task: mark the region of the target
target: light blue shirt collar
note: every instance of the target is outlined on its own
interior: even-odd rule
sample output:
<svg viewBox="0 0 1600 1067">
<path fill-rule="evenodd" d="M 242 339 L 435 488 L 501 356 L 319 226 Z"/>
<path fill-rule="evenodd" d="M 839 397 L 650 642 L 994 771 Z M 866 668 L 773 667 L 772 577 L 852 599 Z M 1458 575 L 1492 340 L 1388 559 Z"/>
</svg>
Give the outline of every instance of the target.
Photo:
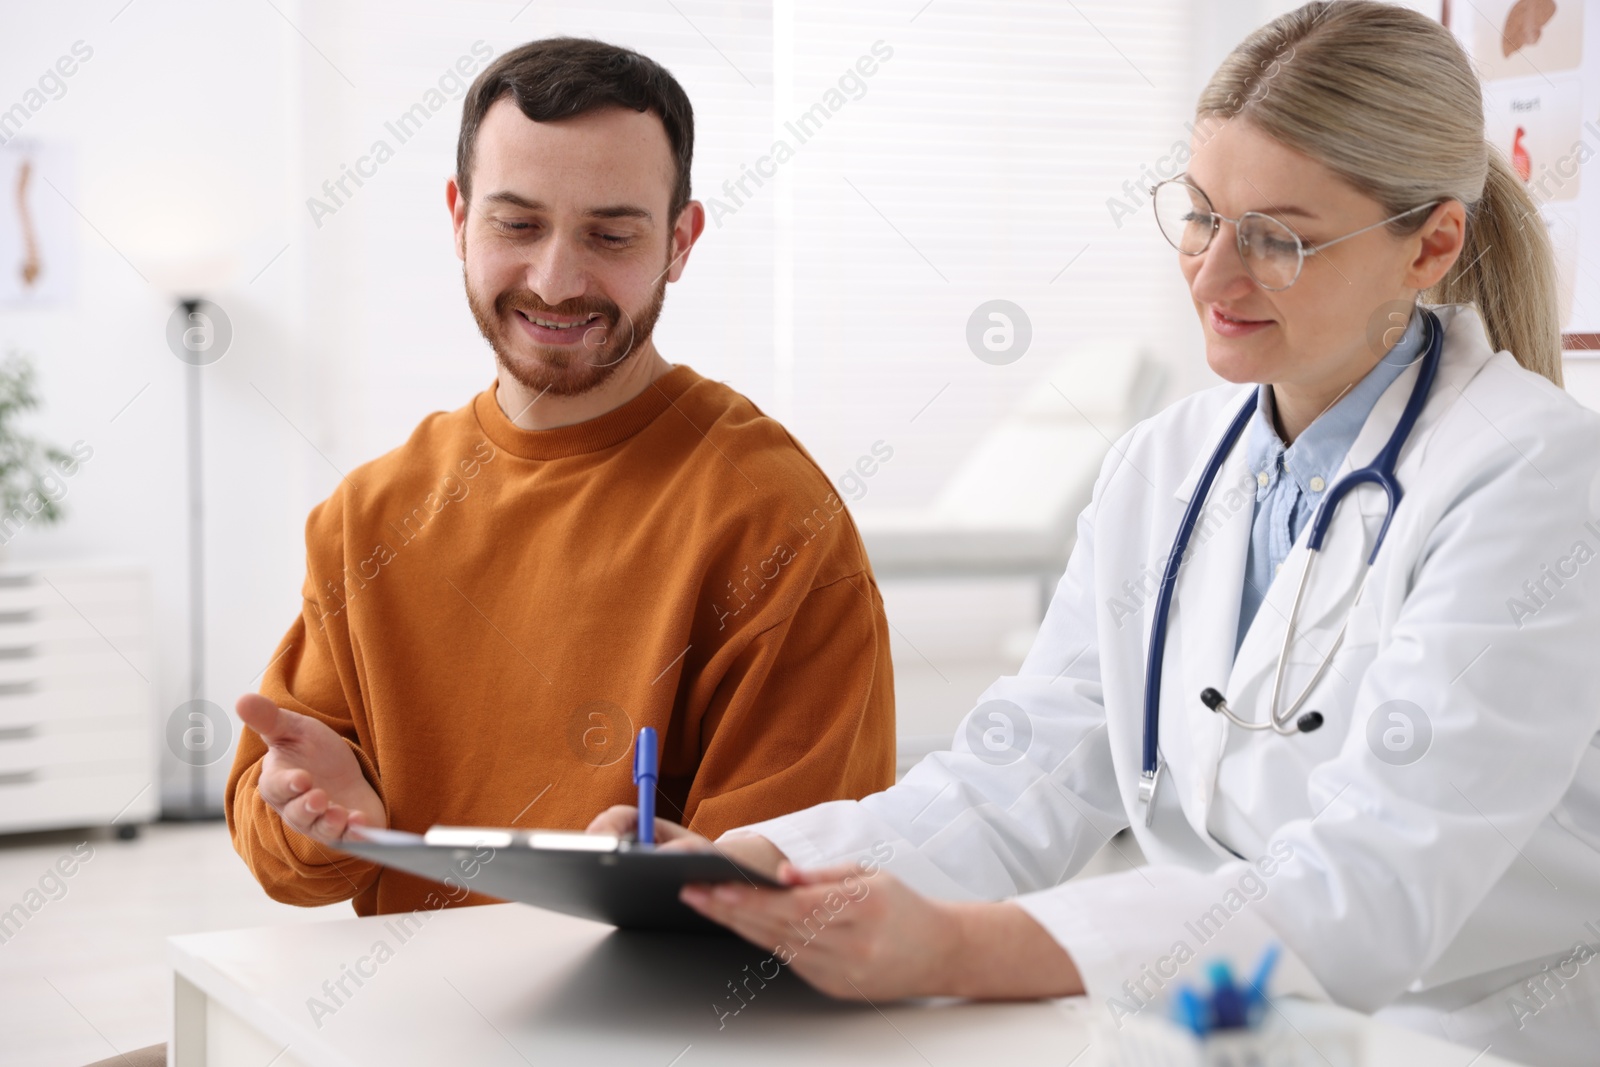
<svg viewBox="0 0 1600 1067">
<path fill-rule="evenodd" d="M 1251 421 L 1247 444 L 1247 463 L 1257 479 L 1257 500 L 1263 499 L 1274 490 L 1279 477 L 1289 476 L 1310 501 L 1319 501 L 1323 491 L 1334 483 L 1339 468 L 1380 396 L 1422 352 L 1425 326 L 1420 309 L 1414 311 L 1402 337 L 1369 372 L 1305 429 L 1292 445 L 1285 446 L 1275 428 L 1273 392 L 1267 384 L 1258 387 L 1256 412 Z"/>
</svg>

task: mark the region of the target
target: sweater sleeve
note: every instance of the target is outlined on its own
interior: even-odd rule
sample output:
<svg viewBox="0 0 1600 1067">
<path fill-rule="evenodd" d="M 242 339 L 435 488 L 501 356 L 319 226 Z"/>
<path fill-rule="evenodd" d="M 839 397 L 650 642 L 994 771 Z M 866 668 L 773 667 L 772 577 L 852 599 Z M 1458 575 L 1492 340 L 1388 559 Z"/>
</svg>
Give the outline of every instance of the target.
<svg viewBox="0 0 1600 1067">
<path fill-rule="evenodd" d="M 341 498 L 338 494 L 314 510 L 306 523 L 307 567 L 301 611 L 278 646 L 259 691 L 284 709 L 319 719 L 344 738 L 369 781 L 382 799 L 384 791 L 374 762 L 360 744 L 352 710 L 360 704 L 347 617 L 342 601 L 319 593 L 336 587 L 325 583 L 342 574 Z M 257 787 L 267 746 L 258 733 L 243 728 L 226 788 L 225 814 L 235 848 L 270 897 L 281 902 L 305 906 L 323 905 L 353 898 L 376 884 L 380 867 L 340 852 L 290 828 L 260 794 Z"/>
<path fill-rule="evenodd" d="M 793 613 L 753 638 L 729 666 L 701 723 L 702 758 L 682 814 L 685 825 L 713 839 L 725 830 L 832 800 L 858 798 L 892 785 L 895 760 L 893 684 L 887 625 L 879 593 L 868 572 L 862 571 L 812 589 Z"/>
</svg>

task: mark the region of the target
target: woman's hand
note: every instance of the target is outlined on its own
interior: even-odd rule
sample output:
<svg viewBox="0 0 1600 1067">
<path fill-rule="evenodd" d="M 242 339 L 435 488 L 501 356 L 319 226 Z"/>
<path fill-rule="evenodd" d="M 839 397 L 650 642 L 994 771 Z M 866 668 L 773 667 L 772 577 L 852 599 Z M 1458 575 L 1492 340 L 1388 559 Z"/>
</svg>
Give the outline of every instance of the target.
<svg viewBox="0 0 1600 1067">
<path fill-rule="evenodd" d="M 772 950 L 776 958 L 822 992 L 847 1000 L 887 1000 L 941 993 L 959 937 L 946 906 L 923 898 L 881 869 L 868 878 L 855 863 L 806 872 L 785 861 L 776 873 L 785 890 L 760 889 L 737 883 L 686 886 L 679 897 L 702 914 L 726 926 L 759 947 Z"/>
<path fill-rule="evenodd" d="M 867 874 L 855 863 L 806 872 L 784 861 L 777 872 L 785 890 L 760 889 L 736 883 L 685 887 L 680 896 L 688 905 L 765 949 L 820 991 L 844 999 L 875 1001 L 947 994 L 979 999 L 1020 999 L 1081 994 L 1084 986 L 1067 952 L 1020 907 L 1011 902 L 973 904 L 936 901 L 921 896 L 885 870 Z"/>
<path fill-rule="evenodd" d="M 786 858 L 778 848 L 765 838 L 751 834 L 716 843 L 676 823 L 657 817 L 655 821 L 655 840 L 659 851 L 704 852 L 718 852 L 747 868 L 775 879 L 779 866 Z M 601 813 L 585 829 L 585 833 L 614 835 L 620 837 L 635 833 L 638 820 L 636 807 L 627 805 L 616 805 Z"/>
</svg>

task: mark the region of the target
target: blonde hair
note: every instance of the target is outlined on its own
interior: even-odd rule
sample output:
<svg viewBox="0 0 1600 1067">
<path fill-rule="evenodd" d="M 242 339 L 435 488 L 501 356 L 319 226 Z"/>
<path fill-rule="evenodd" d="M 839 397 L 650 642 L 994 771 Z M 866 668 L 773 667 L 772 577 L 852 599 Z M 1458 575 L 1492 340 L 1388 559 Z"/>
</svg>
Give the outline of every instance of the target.
<svg viewBox="0 0 1600 1067">
<path fill-rule="evenodd" d="M 1476 304 L 1493 349 L 1510 351 L 1521 365 L 1562 385 L 1561 346 L 1554 253 L 1533 199 L 1500 152 L 1485 140 L 1482 89 L 1466 55 L 1446 27 L 1410 9 L 1370 0 L 1318 1 L 1282 16 L 1252 33 L 1224 60 L 1198 98 L 1197 117 L 1244 117 L 1272 138 L 1320 162 L 1393 215 L 1433 200 L 1457 199 L 1468 208 L 1464 249 L 1445 277 L 1421 297 L 1429 303 Z M 1396 236 L 1416 232 L 1429 215 L 1420 211 L 1390 224 Z"/>
</svg>

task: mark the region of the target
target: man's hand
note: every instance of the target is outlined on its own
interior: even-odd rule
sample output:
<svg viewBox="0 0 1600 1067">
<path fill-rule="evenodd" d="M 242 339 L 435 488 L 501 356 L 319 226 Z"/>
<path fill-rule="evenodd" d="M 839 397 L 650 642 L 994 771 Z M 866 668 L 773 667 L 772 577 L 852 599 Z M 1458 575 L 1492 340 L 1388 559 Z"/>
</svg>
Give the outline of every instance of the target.
<svg viewBox="0 0 1600 1067">
<path fill-rule="evenodd" d="M 387 827 L 385 807 L 344 739 L 319 720 L 278 707 L 260 694 L 245 694 L 235 706 L 242 723 L 259 734 L 269 747 L 262 761 L 257 788 L 263 799 L 278 812 L 289 827 L 324 844 L 337 845 L 353 826 Z"/>
<path fill-rule="evenodd" d="M 660 851 L 718 852 L 747 868 L 775 879 L 779 866 L 787 857 L 767 838 L 753 834 L 732 838 L 718 844 L 677 824 L 658 817 L 655 821 L 655 840 Z M 620 837 L 635 832 L 637 825 L 637 808 L 627 805 L 619 805 L 606 809 L 590 823 L 584 832 L 595 834 L 610 834 Z"/>
</svg>

